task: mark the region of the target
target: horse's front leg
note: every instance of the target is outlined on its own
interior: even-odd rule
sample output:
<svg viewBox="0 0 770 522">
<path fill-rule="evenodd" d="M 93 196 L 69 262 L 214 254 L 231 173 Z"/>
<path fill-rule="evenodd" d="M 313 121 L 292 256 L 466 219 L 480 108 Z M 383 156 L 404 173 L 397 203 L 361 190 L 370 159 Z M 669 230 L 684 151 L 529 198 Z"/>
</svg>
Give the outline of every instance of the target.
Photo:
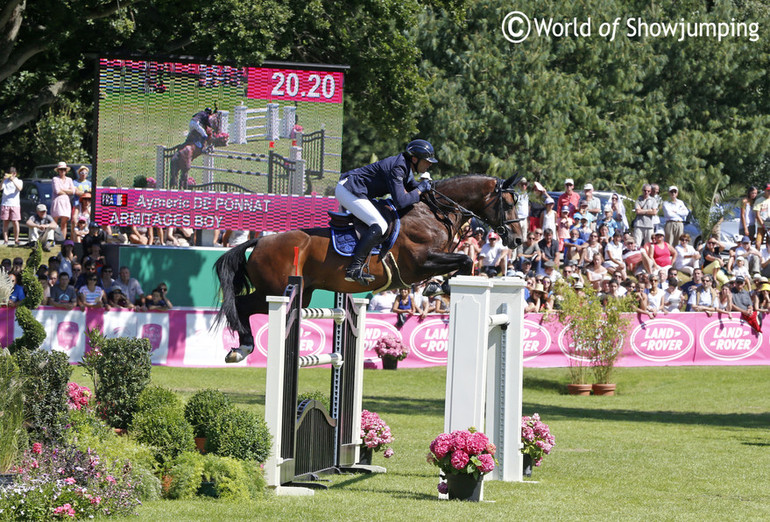
<svg viewBox="0 0 770 522">
<path fill-rule="evenodd" d="M 426 261 L 422 266 L 423 270 L 430 273 L 431 276 L 439 275 L 443 275 L 448 273 L 457 271 L 459 275 L 471 275 L 473 266 L 473 260 L 466 254 L 457 252 L 453 253 L 437 252 L 429 252 Z"/>
</svg>

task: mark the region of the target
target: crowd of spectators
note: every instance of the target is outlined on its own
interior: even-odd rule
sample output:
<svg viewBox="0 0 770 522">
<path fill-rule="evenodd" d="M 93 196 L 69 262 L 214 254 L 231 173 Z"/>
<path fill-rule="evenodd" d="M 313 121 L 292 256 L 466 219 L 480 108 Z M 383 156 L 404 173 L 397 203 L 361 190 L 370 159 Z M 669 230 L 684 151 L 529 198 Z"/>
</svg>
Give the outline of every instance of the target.
<svg viewBox="0 0 770 522">
<path fill-rule="evenodd" d="M 485 277 L 516 276 L 526 280 L 526 312 L 547 312 L 559 307 L 557 281 L 562 281 L 581 294 L 590 286 L 601 299 L 631 296 L 635 312 L 651 318 L 664 314 L 693 311 L 741 317 L 758 330 L 763 315 L 770 312 L 770 234 L 764 234 L 764 221 L 770 219 L 770 183 L 762 195 L 752 186 L 742 203 L 741 232 L 745 235 L 737 246 L 723 245 L 715 234 L 696 248 L 683 226 L 689 212 L 676 186 L 668 186 L 668 197 L 664 200 L 657 185 L 645 184 L 639 197 L 635 201 L 628 220 L 621 196 L 613 193 L 603 206 L 590 183 L 577 193 L 572 179 L 565 179 L 563 192 L 556 202 L 538 182 L 531 192 L 527 180 L 522 178 L 516 187 L 519 217 L 524 216 L 523 243 L 515 250 L 504 247 L 498 235 L 482 226 L 466 225 L 457 238 L 457 250 L 470 256 L 474 263 L 473 273 Z M 370 307 L 373 311 L 390 311 L 405 315 L 420 315 L 440 311 L 423 299 L 418 288 L 410 292 L 405 290 L 399 295 L 384 293 L 373 297 Z"/>
<path fill-rule="evenodd" d="M 150 294 L 146 296 L 140 282 L 131 276 L 130 269 L 125 266 L 120 266 L 116 279 L 114 269 L 106 260 L 102 253 L 102 242 L 98 241 L 98 234 L 94 233 L 82 257 L 78 258 L 74 254 L 75 243 L 70 239 L 63 241 L 61 253 L 49 258 L 47 264 L 40 265 L 36 275 L 43 289 L 43 300 L 42 304 L 68 310 L 94 308 L 146 311 L 170 310 L 173 305 L 168 295 L 168 285 L 162 282 L 155 287 Z M 0 262 L 0 269 L 7 273 L 14 281 L 14 289 L 9 299 L 8 306 L 15 307 L 25 296 L 21 280 L 21 273 L 24 267 L 24 261 L 20 256 L 12 260 L 7 257 Z"/>
</svg>

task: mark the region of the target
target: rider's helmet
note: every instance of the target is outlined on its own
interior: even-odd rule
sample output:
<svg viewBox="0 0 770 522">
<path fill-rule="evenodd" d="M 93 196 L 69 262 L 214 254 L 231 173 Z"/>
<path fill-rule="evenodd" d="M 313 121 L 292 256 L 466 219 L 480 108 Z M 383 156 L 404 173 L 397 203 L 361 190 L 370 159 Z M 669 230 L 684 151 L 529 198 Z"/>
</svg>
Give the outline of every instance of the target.
<svg viewBox="0 0 770 522">
<path fill-rule="evenodd" d="M 439 163 L 435 156 L 434 148 L 427 140 L 418 139 L 410 142 L 406 148 L 406 153 L 419 159 L 424 159 L 432 163 Z"/>
<path fill-rule="evenodd" d="M 204 110 L 204 111 L 207 115 L 211 115 L 213 112 L 211 108 L 210 107 L 206 107 Z"/>
</svg>

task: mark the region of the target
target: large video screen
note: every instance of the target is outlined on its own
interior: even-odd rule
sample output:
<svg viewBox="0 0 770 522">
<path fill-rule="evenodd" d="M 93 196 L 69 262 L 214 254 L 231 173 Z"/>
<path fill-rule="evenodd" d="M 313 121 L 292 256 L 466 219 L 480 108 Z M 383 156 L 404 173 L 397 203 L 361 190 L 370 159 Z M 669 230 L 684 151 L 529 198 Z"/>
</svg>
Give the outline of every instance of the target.
<svg viewBox="0 0 770 522">
<path fill-rule="evenodd" d="M 317 211 L 293 215 L 298 209 L 337 208 L 330 197 L 340 174 L 341 156 L 344 76 L 345 67 L 267 62 L 260 67 L 240 67 L 203 63 L 104 58 L 99 60 L 98 82 L 96 166 L 97 189 L 95 214 L 98 224 L 117 226 L 174 226 L 200 229 L 223 228 L 256 231 L 278 231 L 299 226 L 322 226 L 325 216 L 315 223 Z"/>
</svg>

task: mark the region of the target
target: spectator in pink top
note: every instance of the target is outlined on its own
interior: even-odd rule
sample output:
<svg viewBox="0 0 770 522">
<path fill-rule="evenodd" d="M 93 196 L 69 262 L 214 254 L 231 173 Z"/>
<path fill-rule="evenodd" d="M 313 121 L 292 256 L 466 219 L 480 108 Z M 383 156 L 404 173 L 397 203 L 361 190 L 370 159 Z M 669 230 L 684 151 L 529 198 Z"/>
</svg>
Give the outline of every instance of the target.
<svg viewBox="0 0 770 522">
<path fill-rule="evenodd" d="M 67 231 L 67 227 L 72 211 L 70 198 L 75 192 L 73 180 L 66 175 L 70 168 L 64 161 L 58 163 L 56 170 L 57 176 L 52 181 L 52 190 L 54 198 L 51 208 L 51 215 L 59 226 L 62 236 L 62 240 L 66 239 Z"/>
</svg>

